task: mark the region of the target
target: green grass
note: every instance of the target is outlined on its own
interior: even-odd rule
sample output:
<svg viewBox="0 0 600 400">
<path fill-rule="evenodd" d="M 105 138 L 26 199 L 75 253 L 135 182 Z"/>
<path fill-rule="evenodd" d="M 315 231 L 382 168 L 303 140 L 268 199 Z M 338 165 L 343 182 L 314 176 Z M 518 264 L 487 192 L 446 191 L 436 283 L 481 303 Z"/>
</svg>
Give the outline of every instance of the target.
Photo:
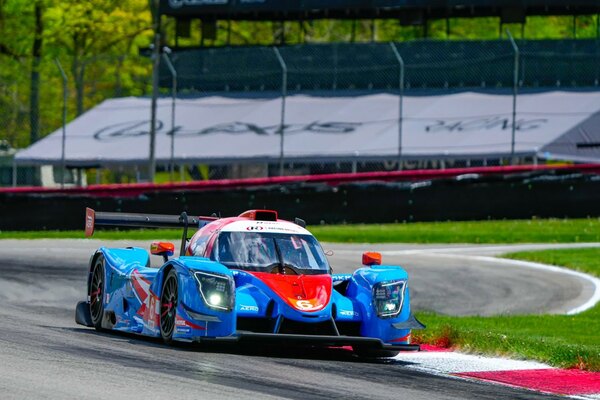
<svg viewBox="0 0 600 400">
<path fill-rule="evenodd" d="M 583 313 L 571 316 L 555 315 L 504 316 L 488 317 L 451 317 L 428 313 L 420 313 L 417 317 L 427 325 L 427 329 L 418 333 L 417 340 L 428 343 L 457 348 L 468 351 L 538 360 L 558 367 L 587 369 L 600 372 L 600 304 L 595 307 Z M 600 277 L 600 248 L 556 250 L 512 253 L 504 256 L 509 258 L 533 261 L 564 266 Z"/>
<path fill-rule="evenodd" d="M 600 219 L 596 218 L 586 219 L 543 219 L 491 221 L 450 222 L 391 224 L 337 225 L 310 226 L 309 230 L 321 241 L 332 242 L 357 243 L 501 243 L 560 243 L 583 242 L 600 242 Z M 137 238 L 141 240 L 150 240 L 158 238 L 177 240 L 180 234 L 180 230 L 145 230 L 127 231 L 105 230 L 99 229 L 93 237 L 100 239 L 126 239 Z M 33 239 L 38 238 L 83 238 L 83 229 L 79 231 L 51 231 L 17 232 L 0 231 L 0 239 L 13 238 Z"/>
<path fill-rule="evenodd" d="M 345 225 L 317 226 L 308 227 L 319 240 L 329 242 L 366 243 L 487 243 L 555 243 L 588 242 L 600 241 L 600 219 L 596 218 L 591 219 L 542 219 L 520 220 L 484 221 L 416 223 L 395 224 Z"/>
</svg>

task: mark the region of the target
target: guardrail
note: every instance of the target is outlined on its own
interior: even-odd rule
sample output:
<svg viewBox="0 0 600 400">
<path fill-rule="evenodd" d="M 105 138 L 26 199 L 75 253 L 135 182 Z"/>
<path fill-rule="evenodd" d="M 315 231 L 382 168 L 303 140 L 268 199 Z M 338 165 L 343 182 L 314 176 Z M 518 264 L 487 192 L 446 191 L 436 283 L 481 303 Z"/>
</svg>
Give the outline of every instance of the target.
<svg viewBox="0 0 600 400">
<path fill-rule="evenodd" d="M 150 192 L 172 192 L 205 191 L 280 185 L 289 185 L 299 183 L 323 183 L 329 185 L 337 185 L 345 183 L 421 181 L 425 180 L 454 178 L 463 175 L 476 176 L 505 175 L 542 172 L 600 174 L 600 164 L 581 164 L 577 165 L 541 165 L 457 168 L 447 169 L 410 170 L 382 172 L 345 173 L 314 175 L 215 180 L 156 184 L 146 183 L 91 185 L 84 187 L 61 188 L 25 187 L 18 187 L 0 188 L 0 193 L 13 194 L 84 195 L 96 197 L 133 197 Z"/>
</svg>

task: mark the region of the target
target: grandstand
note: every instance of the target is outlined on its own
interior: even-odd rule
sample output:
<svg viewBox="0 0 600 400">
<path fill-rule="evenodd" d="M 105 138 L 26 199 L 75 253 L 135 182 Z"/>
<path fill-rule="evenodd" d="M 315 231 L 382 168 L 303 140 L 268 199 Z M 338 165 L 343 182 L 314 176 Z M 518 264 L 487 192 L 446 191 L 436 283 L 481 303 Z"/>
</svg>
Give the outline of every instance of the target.
<svg viewBox="0 0 600 400">
<path fill-rule="evenodd" d="M 447 96 L 453 93 L 469 91 L 493 95 L 515 96 L 514 121 L 549 111 L 541 104 L 539 109 L 519 109 L 516 97 L 519 93 L 572 90 L 579 91 L 597 91 L 600 81 L 600 3 L 588 0 L 563 2 L 552 0 L 512 1 L 388 1 L 319 1 L 301 0 L 284 2 L 272 0 L 251 1 L 196 1 L 182 2 L 163 0 L 160 12 L 175 21 L 172 59 L 177 71 L 179 89 L 191 95 L 265 98 L 304 95 L 335 99 L 386 93 L 397 94 L 401 100 L 413 96 Z M 531 163 L 540 159 L 595 160 L 595 143 L 600 141 L 600 133 L 595 131 L 589 117 L 585 123 L 585 133 L 575 141 L 565 139 L 572 133 L 552 142 L 553 152 L 537 152 L 550 143 L 537 143 L 521 154 L 506 150 L 506 146 L 498 145 L 497 149 L 473 154 L 476 143 L 466 143 L 463 152 L 432 150 L 415 154 L 401 137 L 389 143 L 390 148 L 397 147 L 396 159 L 387 159 L 388 166 L 400 159 L 399 168 L 414 165 L 415 157 L 428 161 L 417 164 L 424 167 L 442 166 L 448 161 L 462 165 L 504 164 L 508 162 Z M 497 17 L 499 36 L 498 40 L 419 40 L 378 43 L 374 34 L 376 20 L 392 19 L 402 26 L 420 26 L 425 38 L 431 21 L 445 19 L 449 30 L 451 18 Z M 285 25 L 319 19 L 371 20 L 373 33 L 370 43 L 300 43 L 286 46 Z M 577 37 L 577 17 L 596 14 L 596 37 L 587 39 L 533 40 L 519 39 L 512 43 L 503 33 L 503 24 L 519 23 L 523 28 L 529 16 L 566 15 L 573 17 L 573 37 Z M 272 39 L 278 51 L 268 46 L 222 46 L 204 47 L 204 40 L 218 37 L 220 29 L 231 30 L 231 25 L 218 22 L 233 20 L 270 21 L 281 26 Z M 200 20 L 201 32 L 199 46 L 179 47 L 178 34 L 187 36 L 193 19 Z M 401 110 L 398 117 L 399 136 L 410 137 L 411 121 L 420 117 Z M 172 77 L 164 64 L 160 71 L 160 85 L 166 89 L 170 87 Z M 482 118 L 510 113 L 510 109 L 486 109 Z M 499 132 L 496 142 L 512 140 Z M 470 111 L 462 115 L 454 113 L 455 118 L 474 117 Z M 380 158 L 390 157 L 392 150 L 379 153 Z M 383 168 L 378 166 L 363 164 L 362 169 Z M 429 114 L 445 115 L 445 109 Z M 576 124 L 570 128 L 576 131 L 581 126 Z M 314 158 L 314 163 L 323 162 L 322 158 Z M 389 115 L 389 109 L 382 110 L 382 114 Z M 293 162 L 292 154 L 288 154 L 288 161 Z M 423 149 L 428 140 L 423 136 Z M 457 152 L 468 157 L 455 157 Z M 441 100 L 431 104 L 447 104 Z M 354 153 L 365 152 L 357 148 Z"/>
</svg>

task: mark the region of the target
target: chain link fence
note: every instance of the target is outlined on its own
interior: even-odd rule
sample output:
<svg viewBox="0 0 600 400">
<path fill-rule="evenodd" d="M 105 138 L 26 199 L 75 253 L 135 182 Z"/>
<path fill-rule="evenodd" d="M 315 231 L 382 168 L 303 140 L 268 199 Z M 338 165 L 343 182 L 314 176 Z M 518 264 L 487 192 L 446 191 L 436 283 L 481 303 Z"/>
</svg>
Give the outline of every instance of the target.
<svg viewBox="0 0 600 400">
<path fill-rule="evenodd" d="M 509 39 L 490 41 L 447 41 L 419 40 L 394 43 L 405 64 L 405 89 L 438 89 L 449 90 L 483 88 L 513 88 L 514 51 Z M 329 44 L 307 44 L 279 47 L 279 51 L 288 68 L 287 89 L 289 93 L 325 90 L 398 90 L 399 61 L 389 43 L 333 43 Z M 172 57 L 179 76 L 180 90 L 196 93 L 227 92 L 281 92 L 282 70 L 273 47 L 226 47 L 177 51 Z M 518 83 L 521 88 L 553 88 L 598 87 L 600 72 L 600 41 L 592 39 L 572 40 L 516 40 L 521 60 Z M 168 88 L 172 80 L 164 65 L 161 69 L 161 86 Z"/>
<path fill-rule="evenodd" d="M 168 56 L 176 72 L 176 81 L 165 62 L 161 62 L 160 77 L 161 95 L 169 96 L 176 82 L 178 97 L 220 95 L 273 99 L 304 94 L 332 96 L 377 93 L 391 93 L 399 97 L 451 93 L 468 90 L 482 91 L 497 90 L 518 94 L 523 90 L 590 89 L 597 90 L 600 85 L 600 40 L 589 39 L 567 40 L 518 40 L 513 44 L 507 40 L 451 41 L 420 40 L 392 43 L 347 43 L 303 44 L 277 47 L 222 47 L 173 50 Z M 511 158 L 438 160 L 406 159 L 399 163 L 402 141 L 388 144 L 398 148 L 398 157 L 368 161 L 306 162 L 289 162 L 283 152 L 278 162 L 269 164 L 219 165 L 176 165 L 174 180 L 203 180 L 302 174 L 380 171 L 417 168 L 435 168 L 508 164 Z M 94 56 L 64 65 L 69 75 L 69 119 L 107 98 L 127 96 L 149 96 L 151 92 L 151 62 L 147 56 Z M 21 82 L 4 81 L 0 73 L 0 138 L 23 146 L 27 140 L 12 137 L 16 132 L 27 138 L 23 132 L 31 129 L 28 111 L 26 79 Z M 42 79 L 40 102 L 46 104 L 37 121 L 42 135 L 59 126 L 62 103 L 60 76 L 52 60 L 44 60 L 41 65 Z M 143 181 L 146 166 L 112 169 L 93 169 L 81 173 L 70 169 L 68 183 L 82 184 Z M 43 171 L 38 166 L 17 169 L 16 184 L 48 185 L 57 176 L 56 172 Z M 5 151 L 0 166 L 0 185 L 15 183 L 9 152 Z M 170 181 L 169 166 L 158 164 L 156 181 Z M 395 116 L 399 121 L 401 136 L 402 124 L 412 117 L 400 108 Z M 293 104 L 282 108 L 281 126 L 286 126 L 286 116 Z M 526 164 L 534 159 L 520 159 Z"/>
</svg>

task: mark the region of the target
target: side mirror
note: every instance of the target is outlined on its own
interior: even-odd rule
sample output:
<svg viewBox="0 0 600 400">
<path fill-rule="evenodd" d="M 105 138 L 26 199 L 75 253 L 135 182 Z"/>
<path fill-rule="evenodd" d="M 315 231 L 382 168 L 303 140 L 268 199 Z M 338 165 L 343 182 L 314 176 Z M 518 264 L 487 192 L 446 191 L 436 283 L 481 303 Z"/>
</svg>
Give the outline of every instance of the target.
<svg viewBox="0 0 600 400">
<path fill-rule="evenodd" d="M 168 257 L 173 256 L 175 248 L 174 244 L 169 242 L 153 242 L 150 246 L 150 250 L 151 254 L 156 255 L 163 256 L 165 262 L 168 261 Z"/>
<path fill-rule="evenodd" d="M 362 256 L 362 264 L 368 266 L 377 265 L 381 265 L 382 260 L 382 256 L 381 253 L 377 252 L 364 252 Z"/>
</svg>

